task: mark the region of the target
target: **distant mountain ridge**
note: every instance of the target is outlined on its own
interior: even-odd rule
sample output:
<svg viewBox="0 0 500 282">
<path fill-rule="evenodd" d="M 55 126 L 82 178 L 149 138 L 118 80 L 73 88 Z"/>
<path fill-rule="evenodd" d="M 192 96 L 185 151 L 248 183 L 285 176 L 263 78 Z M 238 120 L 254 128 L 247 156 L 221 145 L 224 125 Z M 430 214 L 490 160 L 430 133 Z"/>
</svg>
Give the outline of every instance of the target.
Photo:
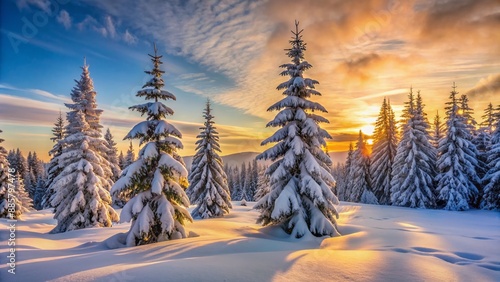
<svg viewBox="0 0 500 282">
<path fill-rule="evenodd" d="M 244 163 L 252 162 L 256 156 L 260 154 L 259 152 L 240 152 L 242 153 L 237 153 L 224 156 L 221 157 L 225 165 L 232 167 L 236 166 L 240 166 Z M 330 152 L 329 154 L 331 158 L 334 166 L 339 162 L 344 163 L 347 156 L 347 152 Z M 183 158 L 187 168 L 191 167 L 193 156 L 187 156 Z M 258 161 L 260 163 L 268 165 L 272 163 L 269 159 L 266 161 Z"/>
</svg>

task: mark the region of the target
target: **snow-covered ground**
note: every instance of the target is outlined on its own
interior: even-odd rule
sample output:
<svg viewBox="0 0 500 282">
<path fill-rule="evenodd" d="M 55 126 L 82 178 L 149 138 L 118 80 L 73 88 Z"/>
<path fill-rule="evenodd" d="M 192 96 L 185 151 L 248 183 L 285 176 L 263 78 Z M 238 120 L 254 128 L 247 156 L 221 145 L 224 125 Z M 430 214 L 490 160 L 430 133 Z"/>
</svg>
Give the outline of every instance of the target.
<svg viewBox="0 0 500 282">
<path fill-rule="evenodd" d="M 338 208 L 341 212 L 339 227 L 343 237 L 323 238 L 308 237 L 300 239 L 290 238 L 277 228 L 263 228 L 255 223 L 258 213 L 252 209 L 253 203 L 244 207 L 233 201 L 234 208 L 231 214 L 223 218 L 200 220 L 188 225 L 190 238 L 131 248 L 115 248 L 118 240 L 115 234 L 126 232 L 130 224 L 118 224 L 111 228 L 95 228 L 48 235 L 55 223 L 49 210 L 24 214 L 24 220 L 17 223 L 16 275 L 9 274 L 6 262 L 8 227 L 6 220 L 0 220 L 1 263 L 0 270 L 0 281 L 345 281 L 500 281 L 500 213 L 489 211 L 454 212 L 438 210 L 423 210 L 344 203 Z"/>
</svg>

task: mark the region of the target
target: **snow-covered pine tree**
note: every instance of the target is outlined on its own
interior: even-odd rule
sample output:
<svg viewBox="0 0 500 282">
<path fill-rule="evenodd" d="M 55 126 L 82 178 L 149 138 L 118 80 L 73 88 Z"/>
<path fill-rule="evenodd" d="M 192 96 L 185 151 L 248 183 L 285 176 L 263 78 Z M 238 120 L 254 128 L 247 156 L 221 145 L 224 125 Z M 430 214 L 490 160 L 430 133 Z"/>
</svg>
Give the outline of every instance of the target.
<svg viewBox="0 0 500 282">
<path fill-rule="evenodd" d="M 489 170 L 488 165 L 488 154 L 490 150 L 491 146 L 491 136 L 494 131 L 495 119 L 495 113 L 493 107 L 490 102 L 485 110 L 485 114 L 482 116 L 483 120 L 480 125 L 481 127 L 476 131 L 476 135 L 473 140 L 473 143 L 476 147 L 477 151 L 478 167 L 477 172 L 480 179 L 483 179 L 487 171 Z"/>
<path fill-rule="evenodd" d="M 340 201 L 349 201 L 350 193 L 351 190 L 353 185 L 353 165 L 354 147 L 352 142 L 350 142 L 349 145 L 349 149 L 347 154 L 346 161 L 344 166 L 343 177 L 344 179 L 340 182 L 341 186 L 338 186 L 337 191 L 338 195 L 337 196 Z"/>
<path fill-rule="evenodd" d="M 474 112 L 472 108 L 470 108 L 469 104 L 469 100 L 467 96 L 468 95 L 463 94 L 460 98 L 459 105 L 459 112 L 468 128 L 470 133 L 471 141 L 472 139 L 476 134 L 476 127 L 477 123 L 473 116 Z"/>
<path fill-rule="evenodd" d="M 237 196 L 241 189 L 240 180 L 240 171 L 237 165 L 233 168 L 231 175 L 227 175 L 232 179 L 232 186 L 229 187 L 230 191 L 230 195 L 233 201 L 235 201 Z"/>
<path fill-rule="evenodd" d="M 99 137 L 97 130 L 91 128 L 87 122 L 84 113 L 79 110 L 72 110 L 68 115 L 68 124 L 66 128 L 66 137 L 61 142 L 65 145 L 61 154 L 57 158 L 58 164 L 64 168 L 54 179 L 50 187 L 55 191 L 50 203 L 55 209 L 54 218 L 58 221 L 57 225 L 50 233 L 58 233 L 90 227 L 111 227 L 112 223 L 118 221 L 118 215 L 111 206 L 111 197 L 108 191 L 111 185 L 109 164 L 105 158 L 101 156 L 98 150 L 105 146 L 105 141 Z"/>
<path fill-rule="evenodd" d="M 123 154 L 123 151 L 120 151 L 120 155 L 118 157 L 118 162 L 120 170 L 123 170 L 125 167 L 125 158 Z"/>
<path fill-rule="evenodd" d="M 497 121 L 496 130 L 493 132 L 493 136 L 491 146 L 488 151 L 487 166 L 488 170 L 483 178 L 484 189 L 483 190 L 483 195 L 480 206 L 483 209 L 496 210 L 500 210 L 500 117 Z"/>
<path fill-rule="evenodd" d="M 14 190 L 14 195 L 13 195 L 18 201 L 16 204 L 16 211 L 14 220 L 15 219 L 20 219 L 20 216 L 24 213 L 30 211 L 33 207 L 33 202 L 28 192 L 25 188 L 24 181 L 20 174 L 16 172 L 15 177 L 13 182 Z"/>
<path fill-rule="evenodd" d="M 126 238 L 127 246 L 142 245 L 172 239 L 183 238 L 187 236 L 184 227 L 185 221 L 193 221 L 187 209 L 190 203 L 185 191 L 188 185 L 187 177 L 188 173 L 182 158 L 178 155 L 177 150 L 183 148 L 181 140 L 182 135 L 174 126 L 166 121 L 164 117 L 175 114 L 173 110 L 163 104 L 162 100 L 173 100 L 177 98 L 173 94 L 163 89 L 165 83 L 161 75 L 165 72 L 160 69 L 162 56 L 157 54 L 156 44 L 154 50 L 154 55 L 149 55 L 153 63 L 153 69 L 145 72 L 153 77 L 135 95 L 153 101 L 128 108 L 147 115 L 147 119 L 134 126 L 124 139 L 138 139 L 143 147 L 139 152 L 137 160 L 124 169 L 120 178 L 112 188 L 112 193 L 124 198 L 130 198 L 121 213 L 121 222 L 132 221 L 131 226 Z"/>
<path fill-rule="evenodd" d="M 100 123 L 100 117 L 103 111 L 97 108 L 97 102 L 96 98 L 97 94 L 94 88 L 93 81 L 90 76 L 89 67 L 84 59 L 84 65 L 81 67 L 82 73 L 79 81 L 75 80 L 76 84 L 72 91 L 71 96 L 73 103 L 69 103 L 65 104 L 71 111 L 67 113 L 67 120 L 75 119 L 74 115 L 75 115 L 80 111 L 82 112 L 86 121 L 90 128 L 88 132 L 89 136 L 96 138 L 102 138 L 102 129 L 103 127 Z M 101 158 L 106 159 L 108 152 L 107 142 L 98 142 L 93 150 Z M 100 165 L 105 173 L 111 172 L 107 177 L 112 180 L 113 173 L 112 166 L 109 161 L 101 162 Z"/>
<path fill-rule="evenodd" d="M 441 119 L 439 115 L 439 111 L 436 111 L 436 114 L 434 118 L 433 125 L 432 138 L 431 142 L 436 149 L 436 151 L 439 145 L 439 141 L 444 137 L 444 132 L 443 125 L 441 121 Z"/>
<path fill-rule="evenodd" d="M 116 145 L 117 145 L 111 133 L 109 128 L 108 128 L 104 136 L 104 140 L 106 141 L 107 152 L 105 156 L 109 163 L 113 174 L 112 176 L 112 180 L 115 181 L 120 177 L 121 171 L 118 158 Z"/>
<path fill-rule="evenodd" d="M 55 143 L 52 148 L 49 152 L 51 159 L 48 165 L 47 172 L 47 178 L 45 192 L 43 196 L 41 205 L 43 209 L 53 208 L 50 202 L 51 197 L 54 195 L 54 191 L 52 188 L 52 183 L 55 178 L 60 174 L 64 167 L 58 163 L 59 159 L 58 158 L 62 153 L 64 146 L 65 146 L 63 142 L 61 142 L 65 136 L 64 131 L 64 127 L 65 127 L 61 112 L 59 112 L 59 116 L 52 130 L 53 136 L 49 139 Z"/>
<path fill-rule="evenodd" d="M 221 158 L 218 154 L 221 150 L 219 144 L 219 137 L 213 119 L 212 110 L 210 106 L 210 101 L 207 101 L 203 116 L 205 119 L 204 126 L 200 128 L 201 132 L 197 137 L 196 146 L 196 152 L 194 156 L 189 176 L 189 181 L 190 185 L 186 192 L 190 198 L 192 204 L 197 204 L 197 207 L 191 213 L 194 218 L 203 218 L 219 217 L 229 213 L 230 209 L 232 208 L 231 199 L 227 182 L 227 177 L 223 169 L 223 162 Z"/>
<path fill-rule="evenodd" d="M 392 165 L 396 154 L 397 142 L 397 138 L 396 123 L 392 109 L 389 102 L 384 98 L 379 115 L 375 125 L 373 151 L 372 149 L 370 172 L 372 183 L 372 189 L 380 204 L 387 205 L 391 203 L 391 193 Z"/>
<path fill-rule="evenodd" d="M 0 218 L 4 218 L 8 216 L 9 212 L 8 211 L 8 187 L 11 183 L 9 179 L 10 178 L 9 173 L 9 164 L 7 158 L 7 150 L 1 145 L 4 141 L 4 139 L 0 138 L 0 214 Z M 2 133 L 2 130 L 0 130 L 0 133 Z"/>
<path fill-rule="evenodd" d="M 124 169 L 130 165 L 130 164 L 134 163 L 136 159 L 134 150 L 133 145 L 131 140 L 130 142 L 129 149 L 128 149 L 125 157 L 125 161 L 123 165 L 123 169 Z"/>
<path fill-rule="evenodd" d="M 35 190 L 35 196 L 33 200 L 33 206 L 36 210 L 40 210 L 43 209 L 42 202 L 44 194 L 45 196 L 46 189 L 46 185 L 44 179 L 40 176 L 39 175 L 37 182 L 37 184 Z"/>
<path fill-rule="evenodd" d="M 27 161 L 25 157 L 23 156 L 22 151 L 18 148 L 15 150 L 10 150 L 7 156 L 10 168 L 14 169 L 15 173 L 19 173 L 23 178 L 26 174 L 28 165 L 27 166 Z"/>
<path fill-rule="evenodd" d="M 110 164 L 106 159 L 107 148 L 106 141 L 102 139 L 100 119 L 103 110 L 97 109 L 96 94 L 88 69 L 88 65 L 84 62 L 80 80 L 75 80 L 76 84 L 72 91 L 71 96 L 73 103 L 65 104 L 70 110 L 67 114 L 68 123 L 65 128 L 64 138 L 59 141 L 62 153 L 54 159 L 57 168 L 62 169 L 49 185 L 49 191 L 54 193 L 50 198 L 50 203 L 54 210 L 54 218 L 58 220 L 58 224 L 51 232 L 56 233 L 69 231 L 89 227 L 110 227 L 113 221 L 118 221 L 118 215 L 111 206 L 111 197 L 108 191 L 112 185 Z"/>
<path fill-rule="evenodd" d="M 490 102 L 487 107 L 484 111 L 484 115 L 482 115 L 482 118 L 483 120 L 480 125 L 482 128 L 486 128 L 487 132 L 491 135 L 493 133 L 495 125 L 495 110 L 491 102 Z"/>
<path fill-rule="evenodd" d="M 344 184 L 343 183 L 345 180 L 344 174 L 345 170 L 345 165 L 340 163 L 336 163 L 331 169 L 331 173 L 333 177 L 336 181 L 336 183 L 333 190 L 332 190 L 339 200 L 340 200 L 339 193 L 339 191 Z"/>
<path fill-rule="evenodd" d="M 368 204 L 378 204 L 378 201 L 374 195 L 371 189 L 370 168 L 370 161 L 368 149 L 364 140 L 362 131 L 360 129 L 358 137 L 358 140 L 356 144 L 356 149 L 353 154 L 352 171 L 352 185 L 349 190 L 348 195 L 347 201 L 354 202 L 360 202 Z"/>
<path fill-rule="evenodd" d="M 22 177 L 24 181 L 23 180 L 24 183 L 23 184 L 29 196 L 29 197 L 33 199 L 34 197 L 36 186 L 36 180 L 34 172 L 29 168 L 29 164 L 25 173 Z M 31 159 L 31 152 L 29 152 L 29 156 Z"/>
<path fill-rule="evenodd" d="M 257 161 L 255 158 L 253 161 L 248 163 L 246 174 L 245 183 L 244 196 L 243 198 L 248 201 L 254 201 L 255 191 L 256 193 L 258 178 Z"/>
<path fill-rule="evenodd" d="M 90 76 L 89 67 L 84 58 L 84 64 L 81 68 L 82 72 L 80 80 L 75 80 L 76 84 L 71 93 L 71 98 L 74 104 L 66 104 L 67 107 L 72 110 L 68 114 L 68 119 L 73 119 L 79 110 L 83 112 L 86 121 L 92 130 L 100 135 L 103 127 L 100 123 L 100 115 L 104 112 L 100 109 L 97 109 L 97 103 L 96 98 L 97 94 L 94 88 L 93 81 Z M 104 156 L 106 152 L 106 148 L 101 148 L 100 154 Z"/>
<path fill-rule="evenodd" d="M 434 179 L 436 175 L 436 149 L 431 143 L 431 137 L 428 131 L 430 127 L 427 121 L 423 109 L 424 107 L 419 90 L 416 101 L 413 101 L 413 94 L 409 94 L 409 100 L 406 114 L 410 117 L 405 124 L 402 139 L 398 145 L 396 155 L 393 166 L 393 178 L 391 182 L 391 200 L 393 205 L 415 208 L 431 208 L 435 206 L 435 198 Z"/>
<path fill-rule="evenodd" d="M 447 104 L 446 111 L 447 116 L 446 119 L 446 134 L 439 144 L 437 165 L 439 173 L 436 178 L 438 185 L 437 184 L 438 199 L 442 202 L 444 209 L 451 210 L 469 210 L 471 203 L 475 202 L 478 195 L 478 190 L 475 184 L 480 182 L 476 172 L 477 162 L 477 154 L 474 146 L 470 143 L 471 137 L 465 119 L 459 112 L 460 107 L 455 84 L 453 84 L 453 89 L 449 95 L 450 100 Z"/>
<path fill-rule="evenodd" d="M 325 138 L 332 138 L 325 130 L 320 128 L 319 123 L 329 121 L 315 112 L 327 112 L 325 108 L 318 103 L 307 100 L 313 95 L 322 95 L 313 88 L 318 81 L 303 77 L 303 72 L 312 67 L 304 58 L 306 47 L 296 20 L 292 39 L 290 43 L 292 47 L 287 50 L 287 54 L 291 59 L 291 63 L 279 66 L 285 69 L 280 75 L 290 76 L 289 80 L 282 83 L 277 87 L 278 90 L 285 89 L 283 93 L 286 97 L 270 107 L 268 111 L 279 110 L 275 118 L 266 125 L 270 127 L 282 127 L 261 144 L 278 143 L 257 156 L 257 159 L 269 159 L 275 162 L 265 171 L 270 177 L 271 190 L 255 206 L 261 213 L 257 221 L 265 225 L 279 225 L 288 233 L 298 238 L 310 233 L 316 236 L 333 235 L 338 234 L 336 220 L 338 213 L 334 205 L 338 204 L 338 200 L 331 190 L 335 182 L 329 171 L 330 159 L 320 147 L 326 146 Z"/>
<path fill-rule="evenodd" d="M 263 197 L 270 192 L 270 179 L 269 175 L 264 172 L 267 170 L 267 167 L 262 166 L 264 167 L 259 168 L 259 170 L 257 188 L 254 198 L 255 198 L 255 201 L 258 201 Z"/>
<path fill-rule="evenodd" d="M 247 184 L 248 186 L 247 177 L 247 173 L 248 173 L 246 164 L 244 161 L 241 165 L 240 169 L 239 182 L 239 190 L 235 191 L 235 198 L 232 200 L 240 201 L 246 198 Z"/>
</svg>

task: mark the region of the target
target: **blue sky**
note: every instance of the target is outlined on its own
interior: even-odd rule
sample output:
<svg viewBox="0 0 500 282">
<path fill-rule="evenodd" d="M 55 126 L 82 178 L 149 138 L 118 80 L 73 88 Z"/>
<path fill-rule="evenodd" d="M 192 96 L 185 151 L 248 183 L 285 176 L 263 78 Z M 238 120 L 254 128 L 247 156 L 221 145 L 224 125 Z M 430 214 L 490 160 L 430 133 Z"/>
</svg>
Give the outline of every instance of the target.
<svg viewBox="0 0 500 282">
<path fill-rule="evenodd" d="M 282 97 L 275 88 L 282 80 L 278 66 L 289 61 L 284 53 L 294 19 L 300 20 L 308 47 L 306 58 L 314 67 L 306 75 L 320 81 L 318 90 L 324 94 L 319 100 L 329 111 L 327 129 L 335 138 L 329 143 L 332 151 L 346 151 L 348 142 L 355 139 L 359 128 L 370 134 L 383 97 L 389 97 L 398 115 L 410 86 L 421 90 L 430 117 L 442 109 L 453 82 L 457 83 L 460 93 L 469 93 L 478 120 L 487 103 L 500 104 L 500 49 L 495 42 L 500 42 L 498 17 L 500 12 L 495 1 L 462 0 L 453 2 L 422 0 L 402 1 L 372 0 L 357 4 L 352 1 L 232 1 L 228 0 L 190 1 L 7 0 L 1 2 L 0 83 L 0 123 L 6 148 L 21 147 L 24 151 L 37 150 L 47 160 L 46 152 L 51 148 L 50 129 L 60 110 L 65 112 L 64 104 L 81 71 L 80 67 L 86 57 L 98 96 L 99 107 L 105 110 L 102 120 L 119 141 L 140 118 L 126 108 L 139 101 L 134 96 L 148 76 L 142 71 L 150 67 L 148 53 L 152 53 L 152 42 L 156 42 L 164 58 L 166 88 L 177 95 L 178 100 L 169 104 L 176 112 L 172 119 L 184 134 L 185 155 L 192 154 L 205 100 L 211 97 L 221 136 L 221 143 L 225 154 L 243 151 L 261 151 L 259 143 L 273 131 L 264 126 L 275 114 L 266 112 L 267 107 Z M 126 150 L 127 142 L 119 142 L 120 149 Z"/>
</svg>

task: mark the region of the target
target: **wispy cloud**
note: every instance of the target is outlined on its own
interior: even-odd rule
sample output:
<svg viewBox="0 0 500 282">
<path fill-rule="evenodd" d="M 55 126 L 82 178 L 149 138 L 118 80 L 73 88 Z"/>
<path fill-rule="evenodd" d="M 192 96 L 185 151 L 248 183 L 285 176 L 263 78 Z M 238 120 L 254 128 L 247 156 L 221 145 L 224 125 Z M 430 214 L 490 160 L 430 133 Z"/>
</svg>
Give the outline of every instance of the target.
<svg viewBox="0 0 500 282">
<path fill-rule="evenodd" d="M 7 84 L 0 84 L 0 89 L 5 89 L 9 90 L 20 91 L 25 93 L 32 94 L 43 97 L 48 98 L 52 100 L 58 101 L 66 103 L 70 102 L 69 98 L 62 95 L 56 95 L 44 90 L 38 89 L 20 88 Z"/>
<path fill-rule="evenodd" d="M 494 93 L 498 98 L 500 95 L 500 73 L 497 74 L 494 74 L 480 80 L 473 88 L 468 91 L 467 90 L 467 95 L 469 95 L 473 97 L 487 95 L 489 95 L 493 96 Z"/>
<path fill-rule="evenodd" d="M 72 19 L 69 14 L 66 10 L 61 10 L 59 14 L 56 19 L 57 21 L 58 22 L 63 25 L 66 30 L 70 29 L 72 24 Z"/>
<path fill-rule="evenodd" d="M 134 44 L 137 43 L 137 37 L 136 37 L 131 33 L 130 33 L 128 29 L 127 29 L 123 35 L 123 39 L 126 43 L 130 44 Z"/>
</svg>

